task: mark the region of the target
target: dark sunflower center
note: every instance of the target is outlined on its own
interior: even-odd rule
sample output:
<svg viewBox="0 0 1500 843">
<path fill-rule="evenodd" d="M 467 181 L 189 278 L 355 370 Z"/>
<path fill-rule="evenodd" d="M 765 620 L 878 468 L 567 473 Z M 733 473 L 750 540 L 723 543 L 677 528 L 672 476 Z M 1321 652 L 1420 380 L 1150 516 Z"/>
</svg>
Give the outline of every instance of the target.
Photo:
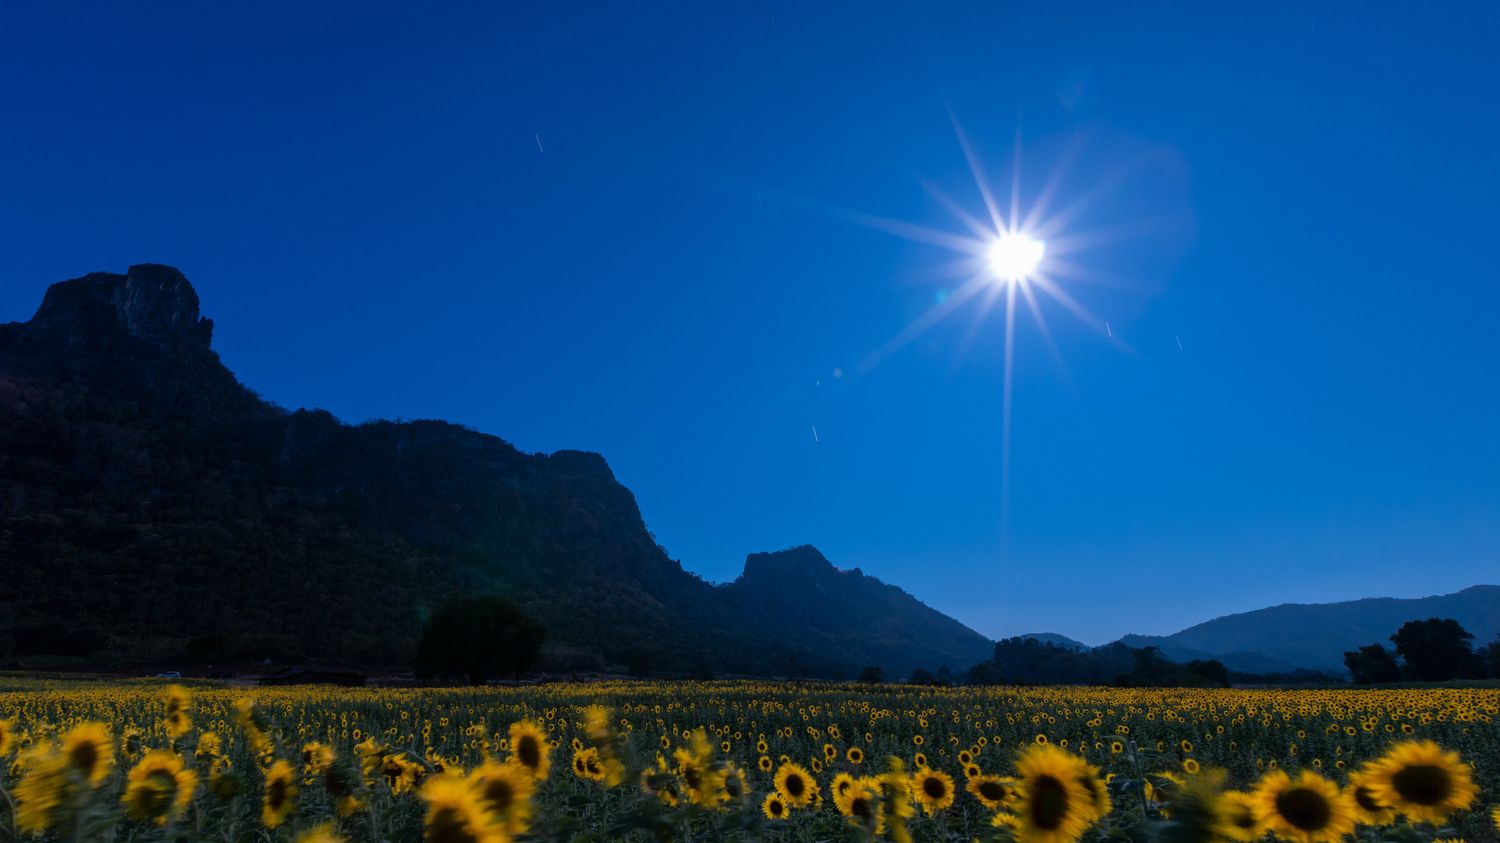
<svg viewBox="0 0 1500 843">
<path fill-rule="evenodd" d="M 1052 831 L 1062 826 L 1069 812 L 1069 794 L 1065 785 L 1055 777 L 1045 775 L 1040 777 L 1034 782 L 1031 797 L 1028 801 L 1028 814 L 1032 825 L 1043 831 Z"/>
<path fill-rule="evenodd" d="M 800 775 L 793 774 L 788 776 L 785 780 L 785 788 L 788 794 L 794 798 L 799 798 L 805 791 L 805 783 Z"/>
<path fill-rule="evenodd" d="M 485 797 L 498 811 L 504 811 L 508 809 L 514 800 L 515 794 L 514 790 L 510 783 L 500 779 L 492 779 L 485 785 L 484 792 Z"/>
<path fill-rule="evenodd" d="M 779 817 L 784 811 L 784 807 L 782 803 L 778 801 L 773 801 L 770 805 L 771 815 Z"/>
<path fill-rule="evenodd" d="M 1255 826 L 1255 819 L 1253 814 L 1248 807 L 1239 806 L 1234 809 L 1234 813 L 1231 819 L 1231 823 L 1238 828 L 1246 830 L 1252 830 Z"/>
<path fill-rule="evenodd" d="M 682 773 L 683 779 L 690 789 L 696 790 L 699 789 L 702 783 L 702 778 L 698 771 L 694 766 L 688 765 L 683 768 Z"/>
<path fill-rule="evenodd" d="M 1364 810 L 1372 812 L 1377 812 L 1382 810 L 1386 807 L 1375 799 L 1371 790 L 1367 787 L 1363 786 L 1355 787 L 1354 793 L 1354 797 L 1358 805 Z"/>
<path fill-rule="evenodd" d="M 982 797 L 990 801 L 1001 801 L 1006 795 L 1006 789 L 1001 783 L 990 781 L 980 783 L 977 789 Z"/>
<path fill-rule="evenodd" d="M 923 791 L 930 799 L 941 799 L 947 794 L 946 787 L 942 780 L 934 776 L 924 778 L 922 786 Z"/>
<path fill-rule="evenodd" d="M 92 773 L 99 760 L 99 754 L 95 745 L 91 742 L 86 741 L 75 746 L 72 751 L 70 756 L 73 766 L 85 775 L 86 777 Z"/>
<path fill-rule="evenodd" d="M 524 736 L 518 743 L 516 752 L 518 758 L 523 765 L 529 768 L 539 768 L 541 757 L 540 748 L 536 739 L 530 736 Z"/>
<path fill-rule="evenodd" d="M 477 839 L 471 832 L 463 814 L 451 807 L 444 807 L 435 812 L 428 823 L 427 840 L 433 843 L 475 843 Z"/>
<path fill-rule="evenodd" d="M 1317 831 L 1326 827 L 1332 819 L 1332 807 L 1322 794 L 1310 789 L 1298 787 L 1286 790 L 1276 797 L 1275 806 L 1277 813 L 1292 826 L 1303 831 Z"/>
<path fill-rule="evenodd" d="M 1404 800 L 1420 805 L 1429 806 L 1442 804 L 1449 796 L 1452 790 L 1452 782 L 1446 770 L 1434 765 L 1419 764 L 1405 766 L 1392 777 L 1392 784 Z"/>
<path fill-rule="evenodd" d="M 171 774 L 164 771 L 157 771 L 150 774 L 147 778 L 148 785 L 138 795 L 138 805 L 142 815 L 153 817 L 159 816 L 166 811 L 176 787 L 176 780 Z"/>
<path fill-rule="evenodd" d="M 863 822 L 868 822 L 873 819 L 874 815 L 873 807 L 869 798 L 864 796 L 859 796 L 850 801 L 850 814 L 858 818 Z"/>
<path fill-rule="evenodd" d="M 272 780 L 269 784 L 267 789 L 266 800 L 266 805 L 274 810 L 280 808 L 286 801 L 288 794 L 288 784 L 286 780 L 278 778 Z"/>
</svg>

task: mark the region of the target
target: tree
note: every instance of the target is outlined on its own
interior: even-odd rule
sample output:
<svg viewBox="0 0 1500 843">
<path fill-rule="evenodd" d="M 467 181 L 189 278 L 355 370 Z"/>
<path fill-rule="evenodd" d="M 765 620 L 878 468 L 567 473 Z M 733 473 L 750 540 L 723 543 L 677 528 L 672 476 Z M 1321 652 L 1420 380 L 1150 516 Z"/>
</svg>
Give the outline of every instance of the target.
<svg viewBox="0 0 1500 843">
<path fill-rule="evenodd" d="M 458 599 L 442 607 L 431 616 L 424 627 L 417 648 L 416 673 L 423 678 L 463 678 L 473 685 L 483 684 L 488 679 L 503 675 L 517 676 L 537 662 L 546 633 L 544 628 L 511 601 L 501 596 L 484 596 Z"/>
<path fill-rule="evenodd" d="M 1402 677 L 1401 669 L 1394 654 L 1382 645 L 1375 643 L 1344 653 L 1344 662 L 1356 684 L 1366 684 L 1399 682 Z"/>
<path fill-rule="evenodd" d="M 1397 653 L 1402 659 L 1407 674 L 1411 678 L 1423 681 L 1443 681 L 1456 678 L 1473 678 L 1481 671 L 1469 643 L 1474 637 L 1453 619 L 1432 619 L 1406 622 L 1391 638 Z"/>
<path fill-rule="evenodd" d="M 1004 683 L 1004 678 L 1000 671 L 992 660 L 975 664 L 968 670 L 965 682 L 969 685 L 977 686 L 992 685 L 999 685 Z"/>
<path fill-rule="evenodd" d="M 884 673 L 881 667 L 877 666 L 865 666 L 859 674 L 857 681 L 861 684 L 882 684 L 885 680 Z"/>
<path fill-rule="evenodd" d="M 1500 636 L 1497 639 L 1476 652 L 1477 655 L 1491 677 L 1500 679 Z"/>
<path fill-rule="evenodd" d="M 1231 683 L 1228 670 L 1222 662 L 1216 659 L 1189 661 L 1184 667 L 1184 685 L 1198 687 L 1202 686 L 1215 687 L 1229 687 Z"/>
</svg>

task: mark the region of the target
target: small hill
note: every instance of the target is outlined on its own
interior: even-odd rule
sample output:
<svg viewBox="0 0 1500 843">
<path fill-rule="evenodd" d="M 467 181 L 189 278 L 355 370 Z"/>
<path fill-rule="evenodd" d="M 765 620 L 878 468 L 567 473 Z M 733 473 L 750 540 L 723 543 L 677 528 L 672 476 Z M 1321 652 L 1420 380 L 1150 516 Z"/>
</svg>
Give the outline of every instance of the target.
<svg viewBox="0 0 1500 843">
<path fill-rule="evenodd" d="M 1344 673 L 1342 653 L 1370 643 L 1389 645 L 1389 636 L 1407 621 L 1437 617 L 1454 619 L 1475 636 L 1475 646 L 1486 644 L 1500 636 L 1500 586 L 1477 585 L 1452 594 L 1420 598 L 1373 598 L 1326 604 L 1288 604 L 1216 618 L 1167 636 L 1125 636 L 1120 642 L 1132 647 L 1157 646 L 1171 659 L 1218 658 L 1233 670 L 1257 673 L 1277 673 L 1299 668 Z"/>
<path fill-rule="evenodd" d="M 736 584 L 715 587 L 682 568 L 649 534 L 632 493 L 619 484 L 602 456 L 588 452 L 525 453 L 497 437 L 438 420 L 345 424 L 321 409 L 287 411 L 242 386 L 211 347 L 213 329 L 190 282 L 173 267 L 144 263 L 123 274 L 97 273 L 52 285 L 31 321 L 0 325 L 0 581 L 0 657 L 13 662 L 44 657 L 187 664 L 309 660 L 373 667 L 406 665 L 422 621 L 433 606 L 455 595 L 495 592 L 512 596 L 549 629 L 548 660 L 553 669 L 631 668 L 648 672 L 847 676 L 869 663 L 897 672 L 949 660 L 959 666 L 989 643 L 901 591 L 857 572 L 839 573 L 812 548 L 752 556 Z"/>
<path fill-rule="evenodd" d="M 1070 650 L 1081 651 L 1092 649 L 1087 645 L 1058 633 L 1042 632 L 1044 633 L 1030 633 L 1015 637 L 1034 640 L 1046 644 L 1050 644 Z"/>
</svg>

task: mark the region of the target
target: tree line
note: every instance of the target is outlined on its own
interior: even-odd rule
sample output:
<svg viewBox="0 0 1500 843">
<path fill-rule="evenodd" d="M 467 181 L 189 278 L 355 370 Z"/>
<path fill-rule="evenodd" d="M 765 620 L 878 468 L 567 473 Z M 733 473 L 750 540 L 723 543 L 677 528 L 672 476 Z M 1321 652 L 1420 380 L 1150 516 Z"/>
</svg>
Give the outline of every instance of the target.
<svg viewBox="0 0 1500 843">
<path fill-rule="evenodd" d="M 1389 637 L 1393 649 L 1377 642 L 1344 653 L 1344 662 L 1356 684 L 1396 683 L 1406 681 L 1437 682 L 1470 679 L 1500 678 L 1500 637 L 1476 651 L 1472 645 L 1475 636 L 1450 617 L 1408 621 Z"/>
</svg>

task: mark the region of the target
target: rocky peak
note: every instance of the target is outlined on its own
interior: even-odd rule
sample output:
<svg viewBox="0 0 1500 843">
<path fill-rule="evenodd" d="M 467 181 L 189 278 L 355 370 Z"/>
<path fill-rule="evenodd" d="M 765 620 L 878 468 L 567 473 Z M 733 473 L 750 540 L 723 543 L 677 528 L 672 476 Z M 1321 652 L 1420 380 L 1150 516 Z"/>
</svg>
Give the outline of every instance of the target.
<svg viewBox="0 0 1500 843">
<path fill-rule="evenodd" d="M 749 583 L 769 582 L 783 585 L 793 582 L 805 582 L 809 576 L 825 576 L 837 573 L 837 569 L 821 552 L 811 545 L 804 545 L 780 551 L 749 554 L 739 581 Z"/>
<path fill-rule="evenodd" d="M 36 314 L 26 326 L 27 333 L 40 338 L 59 340 L 68 345 L 88 344 L 120 333 L 153 343 L 164 349 L 181 346 L 208 349 L 212 335 L 212 321 L 199 316 L 199 300 L 195 290 L 179 270 L 160 264 L 132 265 L 126 274 L 96 273 L 54 284 L 48 290 Z"/>
</svg>

